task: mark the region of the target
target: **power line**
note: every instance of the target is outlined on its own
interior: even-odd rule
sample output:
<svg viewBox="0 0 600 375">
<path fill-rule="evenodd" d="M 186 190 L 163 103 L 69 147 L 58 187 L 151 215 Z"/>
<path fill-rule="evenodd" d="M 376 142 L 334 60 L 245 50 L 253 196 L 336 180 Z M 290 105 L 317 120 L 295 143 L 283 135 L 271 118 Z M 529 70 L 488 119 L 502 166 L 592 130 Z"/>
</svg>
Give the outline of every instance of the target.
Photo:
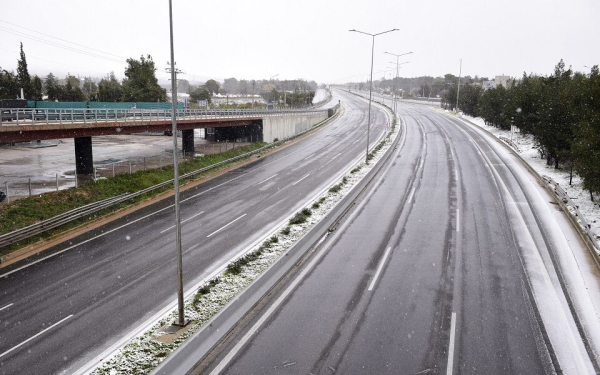
<svg viewBox="0 0 600 375">
<path fill-rule="evenodd" d="M 2 22 L 30 31 L 46 36 L 52 38 L 68 43 L 73 44 L 80 47 L 89 49 L 98 52 L 116 57 L 120 59 L 126 60 L 126 58 L 118 55 L 103 51 L 90 47 L 73 42 L 60 38 L 41 32 L 25 27 L 9 22 L 4 20 L 0 20 L 0 22 Z"/>
<path fill-rule="evenodd" d="M 61 48 L 74 52 L 93 57 L 117 63 L 124 64 L 125 61 L 112 58 L 100 55 L 72 47 L 67 46 L 54 42 L 50 41 L 31 35 L 15 30 L 9 29 L 0 25 L 0 31 L 2 31 L 33 40 L 42 43 Z"/>
</svg>

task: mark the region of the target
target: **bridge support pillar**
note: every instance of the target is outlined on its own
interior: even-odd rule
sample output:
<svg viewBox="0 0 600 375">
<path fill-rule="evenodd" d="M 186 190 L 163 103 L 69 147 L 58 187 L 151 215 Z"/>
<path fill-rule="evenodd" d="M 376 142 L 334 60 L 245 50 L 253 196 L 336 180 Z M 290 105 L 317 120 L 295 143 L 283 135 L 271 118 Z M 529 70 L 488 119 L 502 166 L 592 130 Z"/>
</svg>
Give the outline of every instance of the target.
<svg viewBox="0 0 600 375">
<path fill-rule="evenodd" d="M 184 154 L 192 154 L 192 156 L 195 152 L 194 143 L 194 129 L 189 129 L 191 130 L 182 130 L 182 150 Z"/>
<path fill-rule="evenodd" d="M 78 138 L 74 138 L 75 148 L 76 170 L 76 174 L 79 175 L 89 176 L 93 175 L 93 164 L 92 141 L 92 137 L 80 137 Z"/>
</svg>

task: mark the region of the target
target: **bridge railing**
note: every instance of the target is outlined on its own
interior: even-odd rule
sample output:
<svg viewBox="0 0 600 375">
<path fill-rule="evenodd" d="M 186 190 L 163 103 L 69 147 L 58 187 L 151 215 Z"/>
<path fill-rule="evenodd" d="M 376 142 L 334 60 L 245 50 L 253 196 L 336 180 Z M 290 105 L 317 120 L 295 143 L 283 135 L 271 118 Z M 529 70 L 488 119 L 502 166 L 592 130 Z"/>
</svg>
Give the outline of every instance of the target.
<svg viewBox="0 0 600 375">
<path fill-rule="evenodd" d="M 162 122 L 171 120 L 172 110 L 160 110 L 130 108 L 126 109 L 94 109 L 78 108 L 58 109 L 12 108 L 12 109 L 1 109 L 0 125 L 20 125 L 84 123 L 119 122 Z M 298 114 L 305 114 L 326 112 L 328 109 L 318 109 L 311 107 L 299 109 L 273 109 L 269 110 L 239 109 L 228 110 L 212 109 L 205 110 L 197 109 L 182 109 L 176 111 L 177 120 L 235 119 L 240 118 L 274 116 L 284 116 Z"/>
</svg>

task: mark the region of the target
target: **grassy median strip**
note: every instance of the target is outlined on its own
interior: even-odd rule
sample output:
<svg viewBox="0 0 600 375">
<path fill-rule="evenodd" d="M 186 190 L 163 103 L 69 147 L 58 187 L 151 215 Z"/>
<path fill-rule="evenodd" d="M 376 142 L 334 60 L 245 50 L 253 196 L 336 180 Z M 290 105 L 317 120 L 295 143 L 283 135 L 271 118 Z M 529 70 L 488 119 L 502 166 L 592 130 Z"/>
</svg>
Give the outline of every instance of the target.
<svg viewBox="0 0 600 375">
<path fill-rule="evenodd" d="M 42 194 L 28 198 L 21 199 L 6 205 L 0 206 L 0 234 L 4 234 L 49 218 L 82 206 L 126 193 L 135 192 L 169 180 L 173 178 L 173 166 L 167 166 L 162 168 L 136 172 L 132 174 L 118 175 L 112 178 L 104 179 L 75 188 Z M 56 234 L 117 210 L 161 193 L 173 187 L 169 185 L 161 189 L 157 189 L 124 202 L 66 224 L 60 227 L 0 249 L 0 255 L 4 255 L 28 244 L 51 237 Z M 227 151 L 223 153 L 209 155 L 180 163 L 180 171 L 181 175 L 209 166 L 257 149 L 267 144 L 261 142 Z M 234 162 L 238 164 L 239 160 L 183 180 L 182 184 L 199 179 L 210 173 L 230 167 Z"/>
</svg>

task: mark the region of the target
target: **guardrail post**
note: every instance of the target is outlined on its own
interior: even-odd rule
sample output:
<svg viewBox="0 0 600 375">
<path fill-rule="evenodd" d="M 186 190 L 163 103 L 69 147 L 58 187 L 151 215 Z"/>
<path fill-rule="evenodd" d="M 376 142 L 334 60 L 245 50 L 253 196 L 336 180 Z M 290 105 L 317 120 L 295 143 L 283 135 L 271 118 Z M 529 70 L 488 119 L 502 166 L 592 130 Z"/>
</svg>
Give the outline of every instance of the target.
<svg viewBox="0 0 600 375">
<path fill-rule="evenodd" d="M 94 167 L 94 173 L 93 171 L 94 175 L 93 173 L 94 178 L 94 182 L 98 181 L 97 180 L 97 167 Z"/>
<path fill-rule="evenodd" d="M 33 196 L 32 195 L 32 189 L 31 182 L 31 178 L 28 179 L 28 183 L 29 197 Z"/>
<path fill-rule="evenodd" d="M 112 176 L 114 179 L 115 175 L 115 163 L 112 163 Z"/>
<path fill-rule="evenodd" d="M 56 191 L 59 191 L 59 182 L 58 173 L 56 173 Z"/>
<path fill-rule="evenodd" d="M 146 171 L 146 157 L 144 157 L 143 160 L 143 170 Z"/>
<path fill-rule="evenodd" d="M 130 159 L 129 162 L 129 174 L 132 174 L 132 163 Z"/>
<path fill-rule="evenodd" d="M 78 186 L 78 178 L 77 171 L 75 171 L 75 188 L 79 187 Z"/>
<path fill-rule="evenodd" d="M 7 204 L 10 203 L 9 190 L 8 186 L 8 182 L 5 182 L 5 188 L 6 200 Z"/>
</svg>

